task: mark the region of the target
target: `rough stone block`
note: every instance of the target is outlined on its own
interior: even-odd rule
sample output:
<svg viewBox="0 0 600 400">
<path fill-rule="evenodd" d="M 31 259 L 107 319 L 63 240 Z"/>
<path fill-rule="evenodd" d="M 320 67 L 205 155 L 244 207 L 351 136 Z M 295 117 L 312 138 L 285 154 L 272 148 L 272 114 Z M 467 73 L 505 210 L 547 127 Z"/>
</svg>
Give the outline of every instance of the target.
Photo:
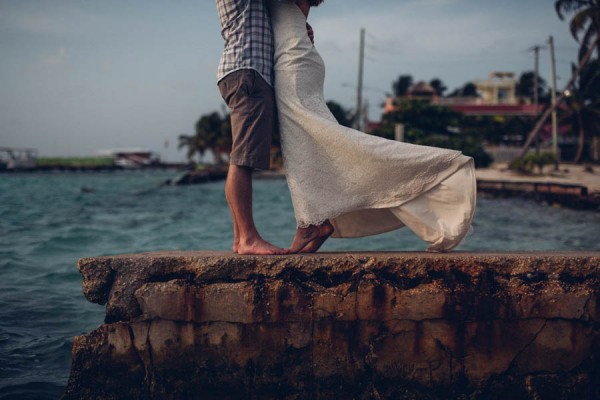
<svg viewBox="0 0 600 400">
<path fill-rule="evenodd" d="M 313 294 L 313 306 L 314 312 L 312 317 L 316 320 L 320 320 L 325 319 L 341 321 L 353 321 L 357 320 L 356 305 L 357 294 L 351 283 L 342 283 L 332 288 L 324 288 L 321 292 Z"/>
<path fill-rule="evenodd" d="M 63 399 L 172 399 L 191 398 L 216 399 L 418 399 L 528 399 L 578 399 L 600 397 L 598 313 L 598 295 L 600 291 L 600 253 L 449 254 L 381 253 L 322 254 L 295 256 L 239 256 L 228 253 L 184 253 L 172 252 L 84 259 L 79 262 L 85 296 L 91 301 L 106 305 L 106 324 L 89 334 L 74 339 L 72 372 Z"/>
</svg>

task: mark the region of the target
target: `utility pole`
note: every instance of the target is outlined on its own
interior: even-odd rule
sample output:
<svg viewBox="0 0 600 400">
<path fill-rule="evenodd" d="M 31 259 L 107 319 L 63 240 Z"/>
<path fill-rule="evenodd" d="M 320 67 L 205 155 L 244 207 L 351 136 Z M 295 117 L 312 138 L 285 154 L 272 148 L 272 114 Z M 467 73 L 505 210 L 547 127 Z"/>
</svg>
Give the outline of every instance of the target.
<svg viewBox="0 0 600 400">
<path fill-rule="evenodd" d="M 358 81 L 357 90 L 357 95 L 356 114 L 354 122 L 354 129 L 361 130 L 363 110 L 362 99 L 363 82 L 364 60 L 365 36 L 365 29 L 361 27 L 360 36 L 359 59 Z"/>
<path fill-rule="evenodd" d="M 565 96 L 565 91 L 570 89 L 586 64 L 589 60 L 596 49 L 596 45 L 600 42 L 600 34 L 598 34 L 589 47 L 587 52 L 580 60 L 577 68 L 564 88 L 555 104 L 552 104 L 542 115 L 538 120 L 534 128 L 530 132 L 517 157 L 524 157 L 528 151 L 531 144 L 547 119 L 550 115 L 563 100 Z"/>
<path fill-rule="evenodd" d="M 534 69 L 534 103 L 536 107 L 535 109 L 536 111 L 536 116 L 537 114 L 537 109 L 539 101 L 538 90 L 539 68 L 539 54 L 540 46 L 535 46 L 534 49 L 535 56 Z"/>
<path fill-rule="evenodd" d="M 364 101 L 362 117 L 363 123 L 362 127 L 364 132 L 367 133 L 368 127 L 368 119 L 369 103 L 368 98 Z"/>
<path fill-rule="evenodd" d="M 555 169 L 558 169 L 559 158 L 558 149 L 558 135 L 556 103 L 556 65 L 554 49 L 554 41 L 551 35 L 548 42 L 550 48 L 551 64 L 551 74 L 552 94 L 551 92 L 552 100 L 552 129 L 553 151 L 556 160 L 555 165 Z"/>
<path fill-rule="evenodd" d="M 539 111 L 538 112 L 539 106 L 539 52 L 543 47 L 538 45 L 531 47 L 530 51 L 534 51 L 534 90 L 533 97 L 534 95 L 535 117 L 537 118 Z M 539 136 L 536 136 L 536 153 L 539 153 L 540 145 Z"/>
</svg>

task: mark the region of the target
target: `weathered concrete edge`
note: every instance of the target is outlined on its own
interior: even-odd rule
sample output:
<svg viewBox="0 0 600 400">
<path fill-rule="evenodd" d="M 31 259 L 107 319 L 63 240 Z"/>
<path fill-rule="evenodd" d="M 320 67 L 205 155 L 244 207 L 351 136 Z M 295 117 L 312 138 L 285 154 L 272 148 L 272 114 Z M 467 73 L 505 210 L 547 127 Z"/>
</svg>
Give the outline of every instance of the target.
<svg viewBox="0 0 600 400">
<path fill-rule="evenodd" d="M 255 269 L 248 272 L 248 268 L 264 267 L 262 274 L 272 276 L 288 267 L 303 264 L 303 260 L 310 261 L 312 265 L 316 265 L 315 258 L 324 267 L 336 267 L 331 273 L 345 267 L 375 269 L 385 268 L 387 263 L 391 261 L 401 265 L 411 263 L 412 268 L 401 271 L 407 273 L 409 277 L 416 277 L 423 269 L 413 267 L 425 264 L 430 268 L 443 267 L 451 263 L 457 268 L 472 275 L 480 272 L 485 269 L 503 269 L 502 274 L 517 275 L 534 271 L 551 274 L 557 272 L 556 264 L 560 263 L 560 272 L 566 272 L 576 277 L 586 278 L 600 274 L 600 251 L 570 252 L 529 252 L 483 253 L 456 252 L 448 253 L 404 252 L 353 252 L 279 256 L 242 256 L 229 252 L 155 252 L 84 258 L 78 260 L 78 268 L 84 274 L 110 283 L 114 272 L 122 270 L 127 271 L 132 266 L 139 268 L 141 260 L 146 265 L 153 266 L 158 264 L 190 267 L 198 271 L 198 278 L 211 279 L 212 275 L 219 275 L 225 272 L 236 272 L 242 267 L 241 280 L 258 273 Z"/>
<path fill-rule="evenodd" d="M 181 280 L 195 284 L 232 283 L 256 279 L 276 279 L 286 281 L 322 282 L 329 281 L 333 285 L 357 279 L 367 274 L 417 285 L 423 282 L 430 282 L 433 276 L 444 276 L 449 280 L 461 279 L 460 276 L 478 277 L 482 274 L 504 279 L 519 279 L 528 284 L 543 279 L 565 282 L 600 281 L 600 252 L 470 253 L 325 253 L 310 255 L 272 256 L 240 256 L 225 252 L 158 252 L 80 259 L 78 266 L 83 276 L 83 287 L 86 298 L 94 303 L 107 304 L 107 322 L 131 319 L 140 316 L 142 312 L 135 297 L 135 292 L 148 282 L 165 282 L 173 280 Z"/>
</svg>

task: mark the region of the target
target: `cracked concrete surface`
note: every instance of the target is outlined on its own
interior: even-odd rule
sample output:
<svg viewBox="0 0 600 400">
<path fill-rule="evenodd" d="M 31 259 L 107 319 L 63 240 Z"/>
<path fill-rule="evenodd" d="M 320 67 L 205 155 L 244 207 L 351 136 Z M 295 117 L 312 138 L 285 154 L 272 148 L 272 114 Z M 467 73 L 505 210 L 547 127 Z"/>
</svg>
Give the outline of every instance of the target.
<svg viewBox="0 0 600 400">
<path fill-rule="evenodd" d="M 495 254 L 352 253 L 256 257 L 239 256 L 229 253 L 171 252 L 82 259 L 79 264 L 85 295 L 90 301 L 106 305 L 106 323 L 92 333 L 74 339 L 72 373 L 63 398 L 145 398 L 154 399 L 173 398 L 287 398 L 291 399 L 366 398 L 446 399 L 463 398 L 592 398 L 599 394 L 599 330 L 600 252 Z"/>
</svg>

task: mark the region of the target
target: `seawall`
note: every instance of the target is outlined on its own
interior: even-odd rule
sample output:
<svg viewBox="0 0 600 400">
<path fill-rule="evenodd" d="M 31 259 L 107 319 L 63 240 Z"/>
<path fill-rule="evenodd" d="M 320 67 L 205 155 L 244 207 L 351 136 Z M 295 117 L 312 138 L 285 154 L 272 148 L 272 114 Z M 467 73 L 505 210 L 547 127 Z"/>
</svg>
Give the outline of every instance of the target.
<svg viewBox="0 0 600 400">
<path fill-rule="evenodd" d="M 342 253 L 259 257 L 210 252 L 165 252 L 82 259 L 77 265 L 83 277 L 83 292 L 89 301 L 106 305 L 105 323 L 91 333 L 74 338 L 71 376 L 62 399 L 239 399 L 457 399 L 577 399 L 600 398 L 600 339 L 599 332 L 600 252 L 495 254 L 485 253 Z"/>
</svg>

